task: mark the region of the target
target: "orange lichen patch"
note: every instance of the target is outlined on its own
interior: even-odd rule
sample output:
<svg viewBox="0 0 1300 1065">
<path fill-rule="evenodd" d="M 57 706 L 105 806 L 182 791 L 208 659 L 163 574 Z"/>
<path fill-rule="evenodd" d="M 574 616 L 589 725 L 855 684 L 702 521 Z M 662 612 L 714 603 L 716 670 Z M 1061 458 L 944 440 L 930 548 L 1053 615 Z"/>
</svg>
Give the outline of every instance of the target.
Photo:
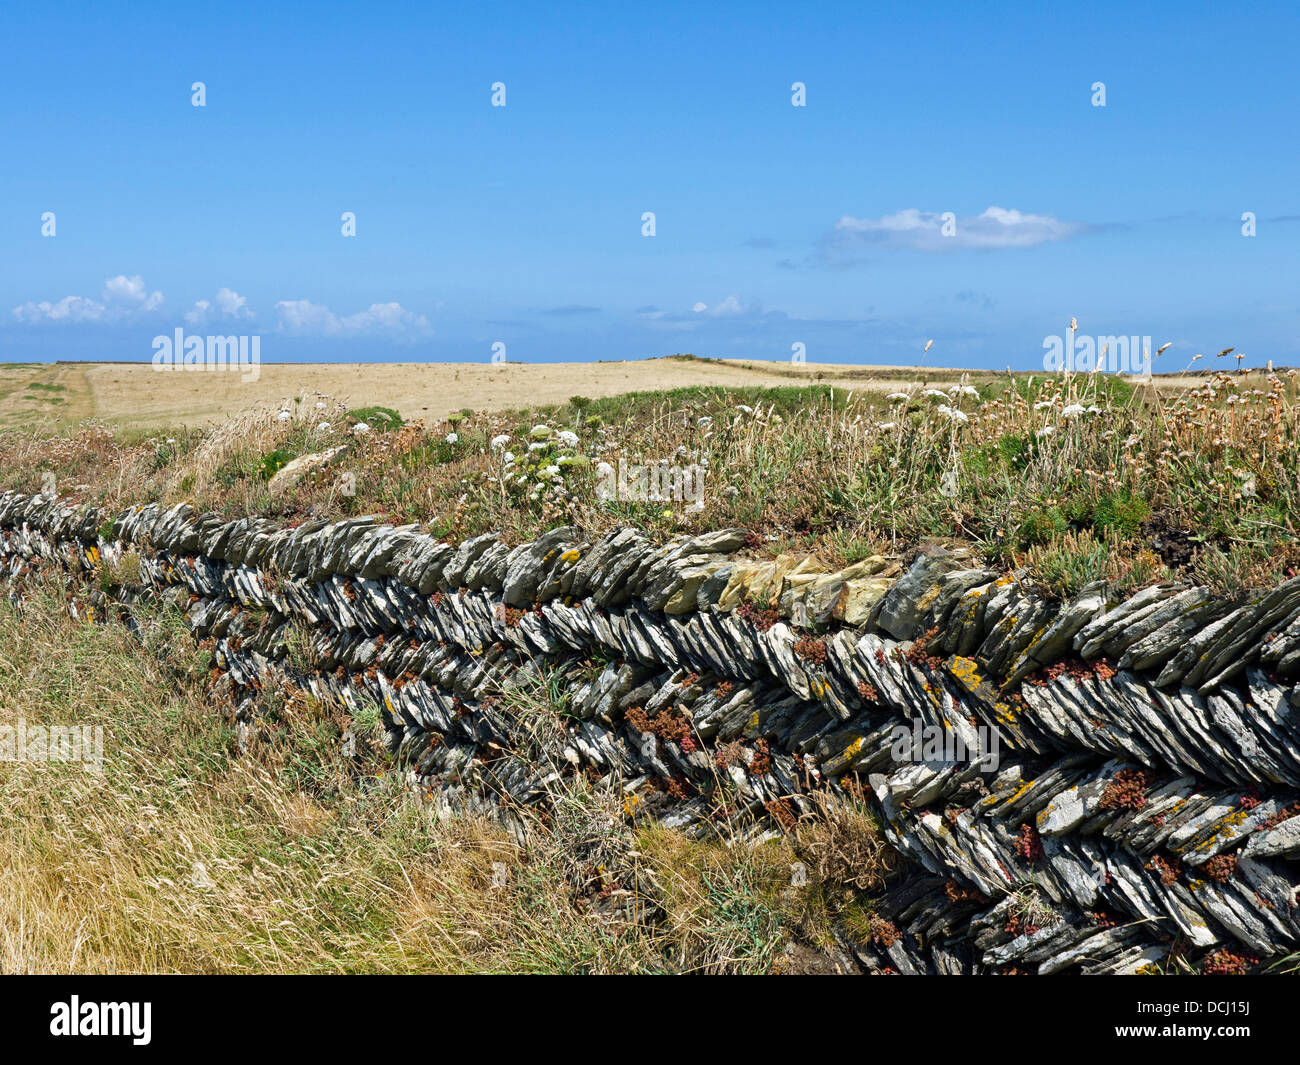
<svg viewBox="0 0 1300 1065">
<path fill-rule="evenodd" d="M 734 766 L 744 766 L 744 746 L 738 741 L 730 741 L 717 748 L 714 757 L 715 763 L 719 769 L 725 769 Z"/>
<path fill-rule="evenodd" d="M 1238 867 L 1238 857 L 1234 854 L 1222 854 L 1214 857 L 1205 862 L 1201 867 L 1208 877 L 1218 883 L 1224 883 L 1228 881 L 1236 874 Z"/>
<path fill-rule="evenodd" d="M 1261 825 L 1261 830 L 1268 830 L 1276 827 L 1283 822 L 1297 816 L 1300 816 L 1300 802 L 1297 802 L 1279 811 L 1265 820 Z"/>
<path fill-rule="evenodd" d="M 695 790 L 693 784 L 686 778 L 680 775 L 667 778 L 656 777 L 650 777 L 647 782 L 652 789 L 666 795 L 670 798 L 677 801 L 685 801 L 689 799 Z"/>
<path fill-rule="evenodd" d="M 1258 959 L 1251 955 L 1235 953 L 1224 948 L 1214 952 L 1208 956 L 1203 963 L 1201 972 L 1206 975 L 1244 975 L 1254 965 L 1258 964 Z"/>
<path fill-rule="evenodd" d="M 1037 827 L 1029 823 L 1021 824 L 1016 840 L 1013 845 L 1015 851 L 1023 860 L 1030 864 L 1034 864 L 1044 857 L 1044 849 Z"/>
<path fill-rule="evenodd" d="M 938 669 L 943 663 L 939 656 L 930 655 L 927 650 L 929 643 L 940 634 L 936 626 L 927 631 L 920 637 L 904 652 L 904 656 L 908 662 L 914 665 L 924 665 L 932 669 Z"/>
<path fill-rule="evenodd" d="M 1112 668 L 1105 659 L 1100 659 L 1094 666 L 1093 672 L 1100 680 L 1111 680 L 1116 674 L 1116 670 Z"/>
<path fill-rule="evenodd" d="M 1136 769 L 1120 770 L 1104 789 L 1098 803 L 1099 809 L 1126 809 L 1141 810 L 1148 804 L 1145 792 L 1151 783 L 1145 771 Z"/>
<path fill-rule="evenodd" d="M 1176 881 L 1181 871 L 1181 863 L 1176 860 L 1170 861 L 1157 854 L 1146 863 L 1145 868 L 1158 874 L 1163 885 L 1170 888 Z"/>
<path fill-rule="evenodd" d="M 895 925 L 887 919 L 873 914 L 868 921 L 868 926 L 872 942 L 877 946 L 887 949 L 899 940 L 901 935 Z"/>
<path fill-rule="evenodd" d="M 954 878 L 949 878 L 945 884 L 945 893 L 949 900 L 955 903 L 970 901 L 982 903 L 988 901 L 981 893 L 973 889 L 962 887 Z"/>
<path fill-rule="evenodd" d="M 794 644 L 794 652 L 803 659 L 823 666 L 828 661 L 828 653 L 825 641 L 821 639 L 816 639 L 809 637 L 803 637 Z"/>
<path fill-rule="evenodd" d="M 625 719 L 629 726 L 640 733 L 653 735 L 660 739 L 685 745 L 686 741 L 693 738 L 692 726 L 688 720 L 678 712 L 663 709 L 652 717 L 642 707 L 634 706 L 626 710 Z"/>
<path fill-rule="evenodd" d="M 770 816 L 776 821 L 783 831 L 791 831 L 798 820 L 792 799 L 788 796 L 765 802 L 764 807 Z"/>
<path fill-rule="evenodd" d="M 1093 679 L 1109 680 L 1115 676 L 1115 671 L 1105 658 L 1090 662 L 1079 659 L 1063 659 L 1048 666 L 1028 679 L 1028 682 L 1037 686 L 1043 686 L 1062 677 L 1069 677 L 1079 683 Z"/>
<path fill-rule="evenodd" d="M 741 602 L 735 612 L 738 617 L 751 623 L 760 631 L 766 631 L 782 619 L 779 612 L 771 608 L 759 608 L 748 599 Z"/>
<path fill-rule="evenodd" d="M 1013 936 L 1026 935 L 1032 935 L 1040 930 L 1041 926 L 1031 921 L 1016 910 L 1010 910 L 1007 915 L 1004 925 L 1004 931 Z"/>
</svg>

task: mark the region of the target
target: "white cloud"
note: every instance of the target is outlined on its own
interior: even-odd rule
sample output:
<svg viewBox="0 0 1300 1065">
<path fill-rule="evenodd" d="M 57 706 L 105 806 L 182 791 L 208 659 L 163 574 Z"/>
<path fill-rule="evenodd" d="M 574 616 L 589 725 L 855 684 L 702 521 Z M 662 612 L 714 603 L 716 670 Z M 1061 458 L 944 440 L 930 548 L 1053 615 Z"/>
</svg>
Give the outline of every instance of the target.
<svg viewBox="0 0 1300 1065">
<path fill-rule="evenodd" d="M 104 298 L 110 305 L 130 307 L 145 311 L 156 309 L 164 301 L 161 292 L 149 293 L 141 275 L 135 275 L 129 278 L 124 275 L 119 275 L 106 281 L 104 289 Z"/>
<path fill-rule="evenodd" d="M 844 244 L 866 243 L 928 251 L 968 248 L 985 249 L 1024 248 L 1068 239 L 1086 231 L 1089 227 L 1082 223 L 1064 221 L 1051 216 L 992 206 L 978 215 L 954 218 L 955 230 L 949 235 L 944 234 L 943 214 L 910 208 L 878 219 L 861 219 L 845 215 L 835 225 L 831 238 L 831 243 Z"/>
<path fill-rule="evenodd" d="M 410 339 L 428 335 L 433 331 L 424 316 L 403 309 L 398 302 L 371 305 L 367 310 L 348 316 L 337 315 L 326 306 L 315 304 L 308 300 L 279 301 L 275 306 L 279 317 L 279 328 L 287 333 L 304 336 L 349 337 L 370 335 L 387 336 Z"/>
<path fill-rule="evenodd" d="M 703 302 L 696 302 L 692 309 L 695 314 L 711 317 L 733 317 L 759 313 L 759 308 L 755 305 L 745 304 L 736 294 L 732 294 L 711 307 Z"/>
<path fill-rule="evenodd" d="M 12 309 L 12 315 L 21 322 L 35 323 L 44 322 L 115 322 L 157 310 L 165 302 L 161 291 L 149 292 L 141 275 L 119 275 L 105 281 L 103 292 L 98 300 L 77 296 L 68 296 L 56 301 L 29 301 Z"/>
<path fill-rule="evenodd" d="M 186 323 L 193 325 L 200 325 L 212 319 L 252 319 L 255 315 L 247 306 L 247 299 L 230 289 L 224 287 L 218 290 L 214 302 L 203 299 L 196 302 L 191 310 L 186 312 L 184 316 Z"/>
</svg>

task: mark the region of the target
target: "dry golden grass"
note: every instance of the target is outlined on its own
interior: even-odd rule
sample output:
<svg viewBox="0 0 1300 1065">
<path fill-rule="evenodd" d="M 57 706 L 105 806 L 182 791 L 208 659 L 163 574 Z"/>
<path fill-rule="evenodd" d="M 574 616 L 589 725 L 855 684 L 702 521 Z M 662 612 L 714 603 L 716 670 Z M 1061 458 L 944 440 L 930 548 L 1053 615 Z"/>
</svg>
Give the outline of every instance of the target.
<svg viewBox="0 0 1300 1065">
<path fill-rule="evenodd" d="M 820 382 L 865 390 L 888 390 L 891 381 L 911 372 L 897 367 L 789 363 L 684 357 L 589 363 L 373 363 L 263 364 L 256 380 L 245 381 L 235 372 L 156 372 L 149 363 L 0 364 L 0 428 L 19 425 L 55 427 L 94 417 L 118 429 L 176 428 L 221 423 L 244 414 L 321 393 L 338 397 L 351 406 L 387 406 L 409 419 L 441 420 L 448 412 L 463 408 L 498 411 L 566 402 L 571 395 L 609 396 L 626 392 L 691 387 L 754 387 Z M 928 370 L 934 380 L 957 375 L 959 371 Z"/>
<path fill-rule="evenodd" d="M 807 865 L 810 875 L 829 890 L 841 889 L 851 892 L 874 892 L 882 888 L 896 861 L 896 856 L 886 843 L 873 816 L 863 807 L 855 803 L 832 798 L 822 791 L 811 794 L 812 810 L 803 816 L 794 827 L 791 844 L 798 859 Z"/>
</svg>

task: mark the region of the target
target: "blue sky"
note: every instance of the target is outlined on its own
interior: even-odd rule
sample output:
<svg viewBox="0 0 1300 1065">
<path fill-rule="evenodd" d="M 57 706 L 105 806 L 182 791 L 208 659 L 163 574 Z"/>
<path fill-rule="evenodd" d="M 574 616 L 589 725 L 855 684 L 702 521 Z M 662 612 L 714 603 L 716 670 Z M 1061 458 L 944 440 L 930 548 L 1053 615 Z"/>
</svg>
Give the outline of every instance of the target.
<svg viewBox="0 0 1300 1065">
<path fill-rule="evenodd" d="M 1233 344 L 1259 363 L 1300 364 L 1300 152 L 1296 148 L 1298 15 L 1293 6 L 1074 4 L 693 4 L 660 5 L 186 4 L 5 5 L 0 31 L 0 359 L 149 359 L 156 334 L 260 334 L 263 360 L 483 361 L 499 341 L 512 361 L 623 359 L 674 353 L 784 359 L 802 342 L 810 362 L 914 363 L 930 338 L 929 364 L 1028 369 L 1042 363 L 1043 341 L 1077 317 L 1081 334 L 1137 334 L 1175 343 L 1160 370 Z M 342 212 L 356 212 L 356 237 L 341 235 Z M 206 84 L 206 107 L 191 106 L 193 82 Z M 493 82 L 506 84 L 506 107 L 491 106 Z M 793 82 L 806 84 L 806 107 L 791 106 Z M 1245 211 L 1256 215 L 1257 236 L 1241 235 Z M 956 235 L 940 233 L 942 212 L 955 215 Z M 1105 82 L 1106 107 L 1091 105 L 1096 81 Z M 645 211 L 655 213 L 655 236 L 641 235 Z M 44 213 L 55 213 L 55 236 L 42 236 Z"/>
</svg>

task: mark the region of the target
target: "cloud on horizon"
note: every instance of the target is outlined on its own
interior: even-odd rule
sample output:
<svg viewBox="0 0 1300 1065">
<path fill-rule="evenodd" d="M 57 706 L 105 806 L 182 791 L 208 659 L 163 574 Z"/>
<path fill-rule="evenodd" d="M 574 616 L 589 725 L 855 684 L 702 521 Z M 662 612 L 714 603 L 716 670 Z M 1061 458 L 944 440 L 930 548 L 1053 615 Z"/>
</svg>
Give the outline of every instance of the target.
<svg viewBox="0 0 1300 1065">
<path fill-rule="evenodd" d="M 373 304 L 366 310 L 347 316 L 340 316 L 325 306 L 303 299 L 276 302 L 276 311 L 279 319 L 277 328 L 282 332 L 295 336 L 330 338 L 344 338 L 368 336 L 378 336 L 411 341 L 432 335 L 432 328 L 424 316 L 404 309 L 396 302 Z"/>
<path fill-rule="evenodd" d="M 962 249 L 993 250 L 1027 248 L 1067 240 L 1095 229 L 1086 223 L 1062 220 L 1053 216 L 991 206 L 979 214 L 949 219 L 951 232 L 945 233 L 945 213 L 910 208 L 873 219 L 843 215 L 818 244 L 822 259 L 836 264 L 867 248 L 940 252 Z"/>
<path fill-rule="evenodd" d="M 692 308 L 693 314 L 714 318 L 727 317 L 736 317 L 758 315 L 762 313 L 759 305 L 743 301 L 735 294 L 730 294 L 721 301 L 711 306 L 701 301 L 694 304 Z"/>
<path fill-rule="evenodd" d="M 191 310 L 184 314 L 185 321 L 191 325 L 200 325 L 212 320 L 232 319 L 239 320 L 251 319 L 256 315 L 247 307 L 247 299 L 230 289 L 224 287 L 219 289 L 213 301 L 202 299 L 196 302 Z"/>
<path fill-rule="evenodd" d="M 122 321 L 157 310 L 164 302 L 164 295 L 159 291 L 149 292 L 141 275 L 118 275 L 105 281 L 99 300 L 78 296 L 67 296 L 57 301 L 26 302 L 12 309 L 12 315 L 20 322 L 28 323 L 61 322 L 73 323 Z"/>
</svg>

